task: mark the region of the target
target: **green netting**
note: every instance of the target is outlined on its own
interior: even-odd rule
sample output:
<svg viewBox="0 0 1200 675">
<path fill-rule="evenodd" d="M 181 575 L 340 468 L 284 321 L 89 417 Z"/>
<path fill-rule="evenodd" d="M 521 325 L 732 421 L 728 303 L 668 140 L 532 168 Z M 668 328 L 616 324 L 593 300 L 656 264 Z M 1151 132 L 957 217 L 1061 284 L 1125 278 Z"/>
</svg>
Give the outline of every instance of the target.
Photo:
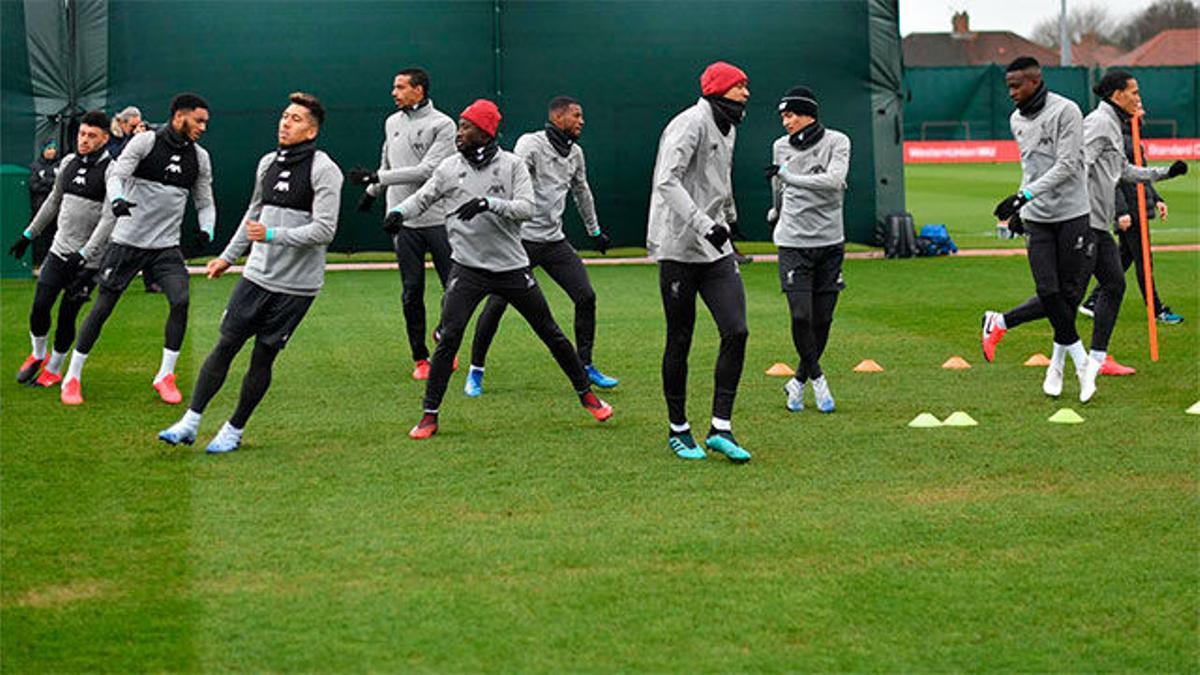
<svg viewBox="0 0 1200 675">
<path fill-rule="evenodd" d="M 1004 70 L 1001 65 L 935 68 L 927 67 L 908 69 L 904 76 L 910 93 L 904 112 L 904 136 L 908 140 L 1011 139 L 1008 119 L 1012 109 L 1004 84 Z M 1197 94 L 1200 66 L 1129 68 L 1137 78 L 1148 113 L 1148 134 L 1152 136 L 1196 137 L 1200 113 Z M 1050 89 L 1075 101 L 1085 113 L 1098 103 L 1090 88 L 1103 75 L 1103 70 L 1080 67 L 1043 67 L 1044 77 Z"/>
</svg>

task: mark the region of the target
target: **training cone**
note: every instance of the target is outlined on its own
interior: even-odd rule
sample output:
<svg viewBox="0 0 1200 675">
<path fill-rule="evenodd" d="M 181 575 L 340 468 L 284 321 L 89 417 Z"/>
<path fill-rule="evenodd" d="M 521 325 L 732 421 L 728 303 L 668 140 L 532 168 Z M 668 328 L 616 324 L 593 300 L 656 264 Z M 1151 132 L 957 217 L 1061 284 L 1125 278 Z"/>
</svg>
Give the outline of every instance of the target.
<svg viewBox="0 0 1200 675">
<path fill-rule="evenodd" d="M 1200 415 L 1200 400 L 1194 404 L 1185 411 L 1188 414 L 1196 415 Z"/>
<path fill-rule="evenodd" d="M 933 415 L 929 413 L 921 413 L 908 423 L 908 426 L 912 428 L 933 428 L 942 426 L 942 423 Z"/>
<path fill-rule="evenodd" d="M 942 368 L 947 369 L 971 369 L 970 365 L 966 360 L 959 356 L 953 356 L 942 364 Z"/>
<path fill-rule="evenodd" d="M 1047 356 L 1040 352 L 1032 355 L 1023 363 L 1024 366 L 1033 367 L 1044 367 L 1049 366 L 1051 362 Z"/>
<path fill-rule="evenodd" d="M 963 411 L 956 411 L 946 418 L 942 423 L 943 426 L 960 427 L 977 426 L 978 422 L 971 417 L 970 415 Z"/>
<path fill-rule="evenodd" d="M 1064 424 L 1076 424 L 1083 423 L 1084 419 L 1071 408 L 1063 408 L 1058 411 L 1048 418 L 1048 422 Z"/>
<path fill-rule="evenodd" d="M 853 372 L 860 372 L 864 373 L 871 372 L 882 372 L 885 370 L 874 359 L 865 359 L 853 368 Z"/>
<path fill-rule="evenodd" d="M 796 371 L 786 364 L 781 362 L 777 362 L 770 367 L 765 371 L 766 375 L 780 377 L 789 377 L 794 375 Z"/>
</svg>

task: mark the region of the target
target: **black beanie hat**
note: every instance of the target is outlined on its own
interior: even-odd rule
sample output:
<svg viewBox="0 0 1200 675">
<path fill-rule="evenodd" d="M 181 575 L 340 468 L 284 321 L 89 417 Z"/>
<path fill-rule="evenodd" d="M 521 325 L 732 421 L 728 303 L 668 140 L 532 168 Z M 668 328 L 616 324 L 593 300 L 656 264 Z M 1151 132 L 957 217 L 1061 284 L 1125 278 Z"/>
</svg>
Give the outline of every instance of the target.
<svg viewBox="0 0 1200 675">
<path fill-rule="evenodd" d="M 814 118 L 818 118 L 818 103 L 815 94 L 807 87 L 800 86 L 790 89 L 780 101 L 778 108 L 780 113 L 787 111 L 797 114 L 807 115 Z"/>
</svg>

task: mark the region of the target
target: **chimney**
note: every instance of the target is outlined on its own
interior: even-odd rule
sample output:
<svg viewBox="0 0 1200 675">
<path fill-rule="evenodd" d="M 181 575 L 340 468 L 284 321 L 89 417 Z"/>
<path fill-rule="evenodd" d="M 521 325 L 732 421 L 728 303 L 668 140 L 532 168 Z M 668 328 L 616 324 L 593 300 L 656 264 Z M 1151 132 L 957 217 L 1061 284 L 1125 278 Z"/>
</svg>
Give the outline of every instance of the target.
<svg viewBox="0 0 1200 675">
<path fill-rule="evenodd" d="M 954 13 L 952 17 L 952 35 L 957 38 L 963 38 L 969 36 L 969 16 L 966 10 Z"/>
</svg>

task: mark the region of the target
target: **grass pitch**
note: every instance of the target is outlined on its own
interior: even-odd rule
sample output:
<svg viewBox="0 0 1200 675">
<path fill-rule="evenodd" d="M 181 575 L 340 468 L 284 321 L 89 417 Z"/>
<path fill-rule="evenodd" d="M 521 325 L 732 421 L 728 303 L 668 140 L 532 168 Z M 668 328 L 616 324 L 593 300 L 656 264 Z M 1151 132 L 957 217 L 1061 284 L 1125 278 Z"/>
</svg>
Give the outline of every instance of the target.
<svg viewBox="0 0 1200 675">
<path fill-rule="evenodd" d="M 786 413 L 781 380 L 762 375 L 771 362 L 795 360 L 774 265 L 745 266 L 751 334 L 734 429 L 755 459 L 742 467 L 718 457 L 687 464 L 669 454 L 659 376 L 663 323 L 654 267 L 590 269 L 599 298 L 597 364 L 623 381 L 606 397 L 617 408 L 614 420 L 599 426 L 577 405 L 565 379 L 514 312 L 506 316 L 489 361 L 485 397 L 467 400 L 457 372 L 443 407 L 442 432 L 427 443 L 410 442 L 404 434 L 418 418 L 422 386 L 410 379 L 395 272 L 336 272 L 277 364 L 273 388 L 248 426 L 242 451 L 220 458 L 160 445 L 154 435 L 183 411 L 157 402 L 149 384 L 159 358 L 165 301 L 134 289 L 122 300 L 86 366 L 83 408 L 61 407 L 56 392 L 20 388 L 10 377 L 28 350 L 29 282 L 3 281 L 0 455 L 0 645 L 3 671 L 361 671 L 1192 670 L 1200 657 L 1196 640 L 1200 585 L 1198 419 L 1182 412 L 1200 397 L 1200 254 L 1157 255 L 1164 298 L 1189 321 L 1160 331 L 1163 360 L 1152 365 L 1145 354 L 1144 313 L 1132 283 L 1111 351 L 1140 371 L 1132 378 L 1103 378 L 1094 402 L 1081 407 L 1071 378 L 1059 403 L 1040 394 L 1041 372 L 1020 363 L 1050 345 L 1048 325 L 1023 326 L 1004 338 L 996 364 L 984 365 L 978 353 L 979 313 L 1013 305 L 1033 290 L 1024 258 L 850 261 L 825 366 L 839 408 L 835 414 Z M 235 280 L 196 281 L 180 373 L 185 396 L 217 335 L 218 319 Z M 717 335 L 702 310 L 692 355 L 690 412 L 698 430 L 706 428 Z M 205 417 L 200 442 L 205 444 L 234 406 L 247 349 Z M 957 409 L 971 413 L 977 428 L 913 430 L 904 425 L 922 410 L 944 417 Z M 565 295 L 542 277 L 556 315 L 569 326 L 571 311 Z M 1083 425 L 1051 425 L 1045 419 L 1065 405 L 1083 413 Z M 875 358 L 887 370 L 874 376 L 850 372 L 861 358 Z M 966 371 L 942 371 L 939 364 L 956 353 L 974 364 Z"/>
</svg>

